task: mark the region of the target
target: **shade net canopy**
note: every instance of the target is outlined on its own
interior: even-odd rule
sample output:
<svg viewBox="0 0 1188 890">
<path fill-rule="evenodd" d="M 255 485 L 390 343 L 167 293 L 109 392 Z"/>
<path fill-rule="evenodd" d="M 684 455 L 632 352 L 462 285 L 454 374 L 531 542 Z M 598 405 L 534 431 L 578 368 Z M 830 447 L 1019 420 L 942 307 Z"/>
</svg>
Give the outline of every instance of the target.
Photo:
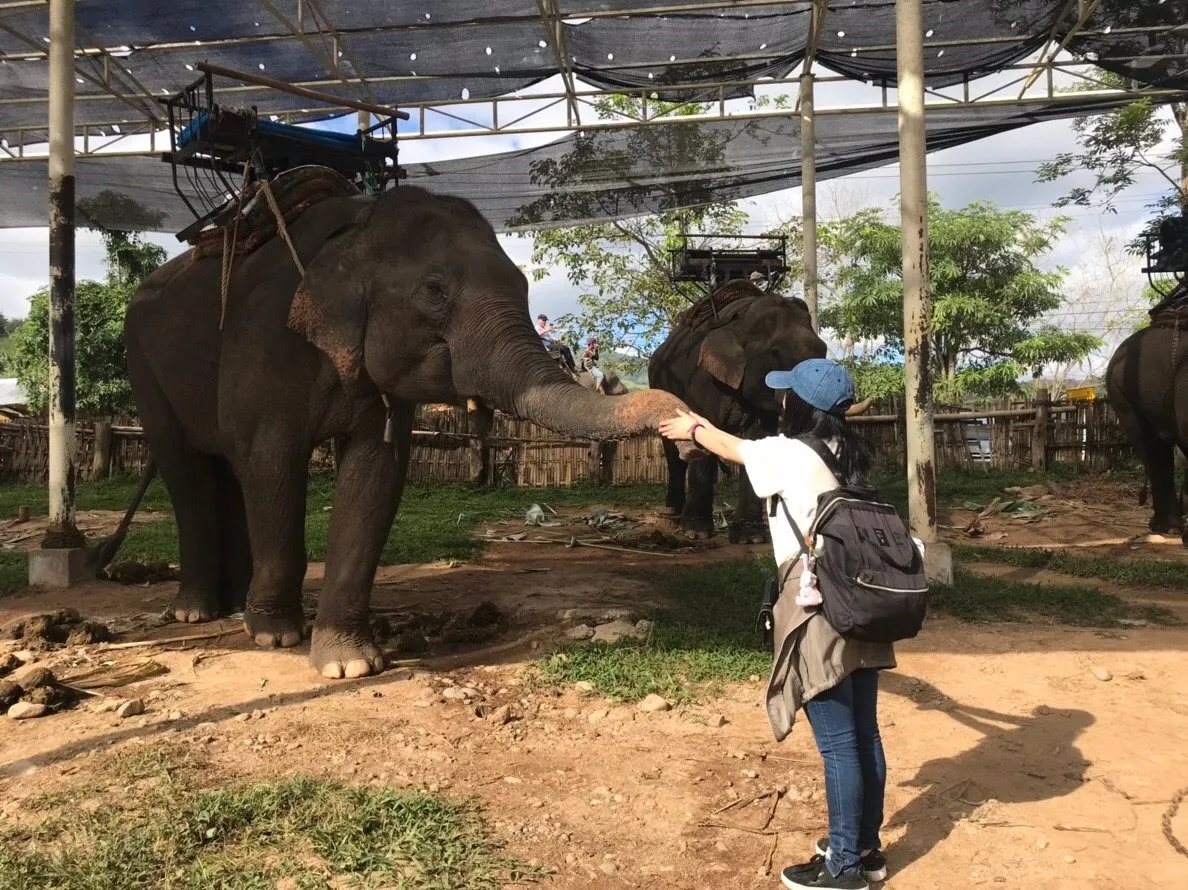
<svg viewBox="0 0 1188 890">
<path fill-rule="evenodd" d="M 141 132 L 165 118 L 158 100 L 195 80 L 194 65 L 202 61 L 313 87 L 330 94 L 395 105 L 506 95 L 566 69 L 598 88 L 641 88 L 661 99 L 686 98 L 692 85 L 711 84 L 726 98 L 752 92 L 742 81 L 787 74 L 802 61 L 812 41 L 812 3 L 806 0 L 777 3 L 658 0 L 555 0 L 561 19 L 545 24 L 536 0 L 172 0 L 77 0 L 78 43 L 76 120 L 80 125 L 119 126 L 121 132 Z M 1049 46 L 1064 44 L 1069 52 L 1139 83 L 1187 89 L 1188 0 L 1102 0 L 1087 21 L 1077 20 L 1082 4 L 1065 0 L 924 0 L 926 80 L 935 88 L 996 72 Z M 48 6 L 0 8 L 0 135 L 9 141 L 42 142 L 48 99 Z M 867 83 L 895 83 L 895 0 L 829 0 L 815 49 L 819 65 Z M 218 101 L 307 120 L 339 113 L 340 109 L 232 80 L 218 83 Z"/>
<path fill-rule="evenodd" d="M 773 116 L 601 130 L 570 136 L 539 148 L 409 166 L 406 183 L 470 199 L 498 231 L 526 231 L 596 222 L 749 197 L 800 185 L 801 146 L 798 116 Z M 80 222 L 109 228 L 177 232 L 193 220 L 173 189 L 170 166 L 153 157 L 79 158 L 76 169 Z M 818 178 L 827 179 L 893 162 L 898 156 L 897 117 L 893 110 L 821 115 L 816 122 Z M 1022 109 L 1005 106 L 969 106 L 932 112 L 928 121 L 928 149 L 935 151 L 1036 123 L 1077 114 L 1109 111 L 1121 104 L 1120 100 L 1088 106 L 1063 103 Z M 0 204 L 0 226 L 45 226 L 47 169 L 44 160 L 0 165 L 5 197 Z"/>
</svg>

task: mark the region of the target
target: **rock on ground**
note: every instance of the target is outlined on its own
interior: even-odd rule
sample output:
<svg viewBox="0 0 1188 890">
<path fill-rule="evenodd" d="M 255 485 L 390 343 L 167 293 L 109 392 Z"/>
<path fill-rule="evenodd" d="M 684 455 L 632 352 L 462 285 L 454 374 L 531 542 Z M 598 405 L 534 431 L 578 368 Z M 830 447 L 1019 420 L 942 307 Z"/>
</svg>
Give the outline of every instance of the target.
<svg viewBox="0 0 1188 890">
<path fill-rule="evenodd" d="M 145 707 L 144 703 L 140 698 L 128 700 L 122 703 L 116 710 L 117 715 L 121 718 L 127 718 L 145 713 Z"/>
<path fill-rule="evenodd" d="M 23 702 L 18 702 L 9 708 L 8 712 L 8 716 L 15 720 L 31 719 L 43 716 L 49 712 L 48 706 L 44 704 Z"/>
<path fill-rule="evenodd" d="M 614 644 L 625 638 L 639 638 L 647 633 L 641 634 L 634 623 L 624 620 L 616 620 L 597 626 L 594 630 L 592 637 L 592 642 L 599 643 Z"/>
<path fill-rule="evenodd" d="M 638 703 L 637 707 L 640 711 L 647 712 L 661 712 L 670 710 L 671 706 L 669 702 L 661 696 L 654 694 L 650 694 Z"/>
</svg>

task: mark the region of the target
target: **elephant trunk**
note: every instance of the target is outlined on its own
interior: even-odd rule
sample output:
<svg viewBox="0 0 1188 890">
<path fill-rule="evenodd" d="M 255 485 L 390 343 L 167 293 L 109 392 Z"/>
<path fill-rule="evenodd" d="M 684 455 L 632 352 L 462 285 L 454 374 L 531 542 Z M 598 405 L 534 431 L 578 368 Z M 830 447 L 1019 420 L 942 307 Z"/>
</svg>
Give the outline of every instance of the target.
<svg viewBox="0 0 1188 890">
<path fill-rule="evenodd" d="M 683 402 L 667 392 L 651 390 L 610 398 L 585 388 L 564 373 L 541 346 L 537 338 L 512 335 L 503 342 L 508 345 L 499 357 L 500 370 L 491 370 L 490 376 L 494 381 L 491 392 L 481 393 L 500 408 L 555 432 L 591 440 L 612 440 L 656 430 L 660 421 L 688 408 Z"/>
</svg>

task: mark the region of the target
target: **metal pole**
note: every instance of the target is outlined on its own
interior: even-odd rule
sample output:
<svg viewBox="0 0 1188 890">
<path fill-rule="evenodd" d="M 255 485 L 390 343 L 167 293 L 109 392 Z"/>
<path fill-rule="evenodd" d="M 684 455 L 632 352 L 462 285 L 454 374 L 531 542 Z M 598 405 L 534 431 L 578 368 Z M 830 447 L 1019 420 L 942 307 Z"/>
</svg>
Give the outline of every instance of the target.
<svg viewBox="0 0 1188 890">
<path fill-rule="evenodd" d="M 952 579 L 948 549 L 938 541 L 937 530 L 935 478 L 935 446 L 931 370 L 932 309 L 928 257 L 925 105 L 922 0 L 896 0 L 897 36 L 897 78 L 901 192 L 901 231 L 903 262 L 906 437 L 909 523 L 913 534 L 924 542 L 930 578 L 948 583 Z"/>
<path fill-rule="evenodd" d="M 74 0 L 51 0 L 49 14 L 49 265 L 50 287 L 49 363 L 49 526 L 42 544 L 45 549 L 80 547 L 86 542 L 75 526 L 76 441 L 75 436 L 76 390 L 74 301 L 75 297 L 74 60 Z"/>
<path fill-rule="evenodd" d="M 811 72 L 802 75 L 800 83 L 800 102 L 802 149 L 802 222 L 804 281 L 804 297 L 809 310 L 814 330 L 818 330 L 818 258 L 817 235 L 816 179 L 815 121 L 814 96 L 814 76 Z"/>
</svg>

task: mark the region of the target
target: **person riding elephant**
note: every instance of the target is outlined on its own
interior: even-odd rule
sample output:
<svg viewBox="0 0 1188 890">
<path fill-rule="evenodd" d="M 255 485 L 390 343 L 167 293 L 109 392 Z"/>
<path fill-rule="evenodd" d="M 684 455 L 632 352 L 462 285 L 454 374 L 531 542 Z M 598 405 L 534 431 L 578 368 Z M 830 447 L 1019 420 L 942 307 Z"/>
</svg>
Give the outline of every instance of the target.
<svg viewBox="0 0 1188 890">
<path fill-rule="evenodd" d="M 527 279 L 498 243 L 494 230 L 473 205 L 462 199 L 402 185 L 375 198 L 361 195 L 325 198 L 286 225 L 295 257 L 285 239 L 273 237 L 251 252 L 234 256 L 229 288 L 222 290 L 223 258 L 182 253 L 154 272 L 138 288 L 127 311 L 124 330 L 130 381 L 145 434 L 176 513 L 182 578 L 173 608 L 178 621 L 202 621 L 243 608 L 245 632 L 261 647 L 292 647 L 304 639 L 302 587 L 307 567 L 305 532 L 308 465 L 313 448 L 332 438 L 343 444 L 330 523 L 326 565 L 308 657 L 315 669 L 328 678 L 357 677 L 381 671 L 385 662 L 369 627 L 370 588 L 401 497 L 408 465 L 416 403 L 473 403 L 479 415 L 493 406 L 566 435 L 607 441 L 654 429 L 684 403 L 667 393 L 646 392 L 609 400 L 580 387 L 548 357 L 530 320 Z"/>
<path fill-rule="evenodd" d="M 763 381 L 770 371 L 791 368 L 804 359 L 826 357 L 826 345 L 813 330 L 807 306 L 800 300 L 766 293 L 750 280 L 733 280 L 683 313 L 648 363 L 649 386 L 666 391 L 686 401 L 694 412 L 710 420 L 715 426 L 745 440 L 775 435 L 781 404 Z M 669 480 L 666 501 L 670 520 L 692 538 L 705 538 L 714 534 L 714 494 L 718 465 L 716 460 L 705 460 L 686 466 L 673 443 L 664 441 Z M 754 495 L 744 468 L 740 468 L 738 504 L 729 532 L 732 543 L 761 543 L 767 538 L 762 502 Z M 857 413 L 870 405 L 865 401 L 851 410 Z"/>
<path fill-rule="evenodd" d="M 1120 344 L 1108 363 L 1105 381 L 1109 400 L 1127 437 L 1146 471 L 1150 486 L 1153 513 L 1148 527 L 1154 533 L 1164 535 L 1178 534 L 1188 547 L 1188 530 L 1184 526 L 1185 498 L 1188 493 L 1188 469 L 1184 474 L 1182 491 L 1176 492 L 1175 453 L 1177 448 L 1188 459 L 1188 289 L 1182 282 L 1169 298 L 1151 311 L 1151 325 L 1133 334 Z"/>
</svg>

